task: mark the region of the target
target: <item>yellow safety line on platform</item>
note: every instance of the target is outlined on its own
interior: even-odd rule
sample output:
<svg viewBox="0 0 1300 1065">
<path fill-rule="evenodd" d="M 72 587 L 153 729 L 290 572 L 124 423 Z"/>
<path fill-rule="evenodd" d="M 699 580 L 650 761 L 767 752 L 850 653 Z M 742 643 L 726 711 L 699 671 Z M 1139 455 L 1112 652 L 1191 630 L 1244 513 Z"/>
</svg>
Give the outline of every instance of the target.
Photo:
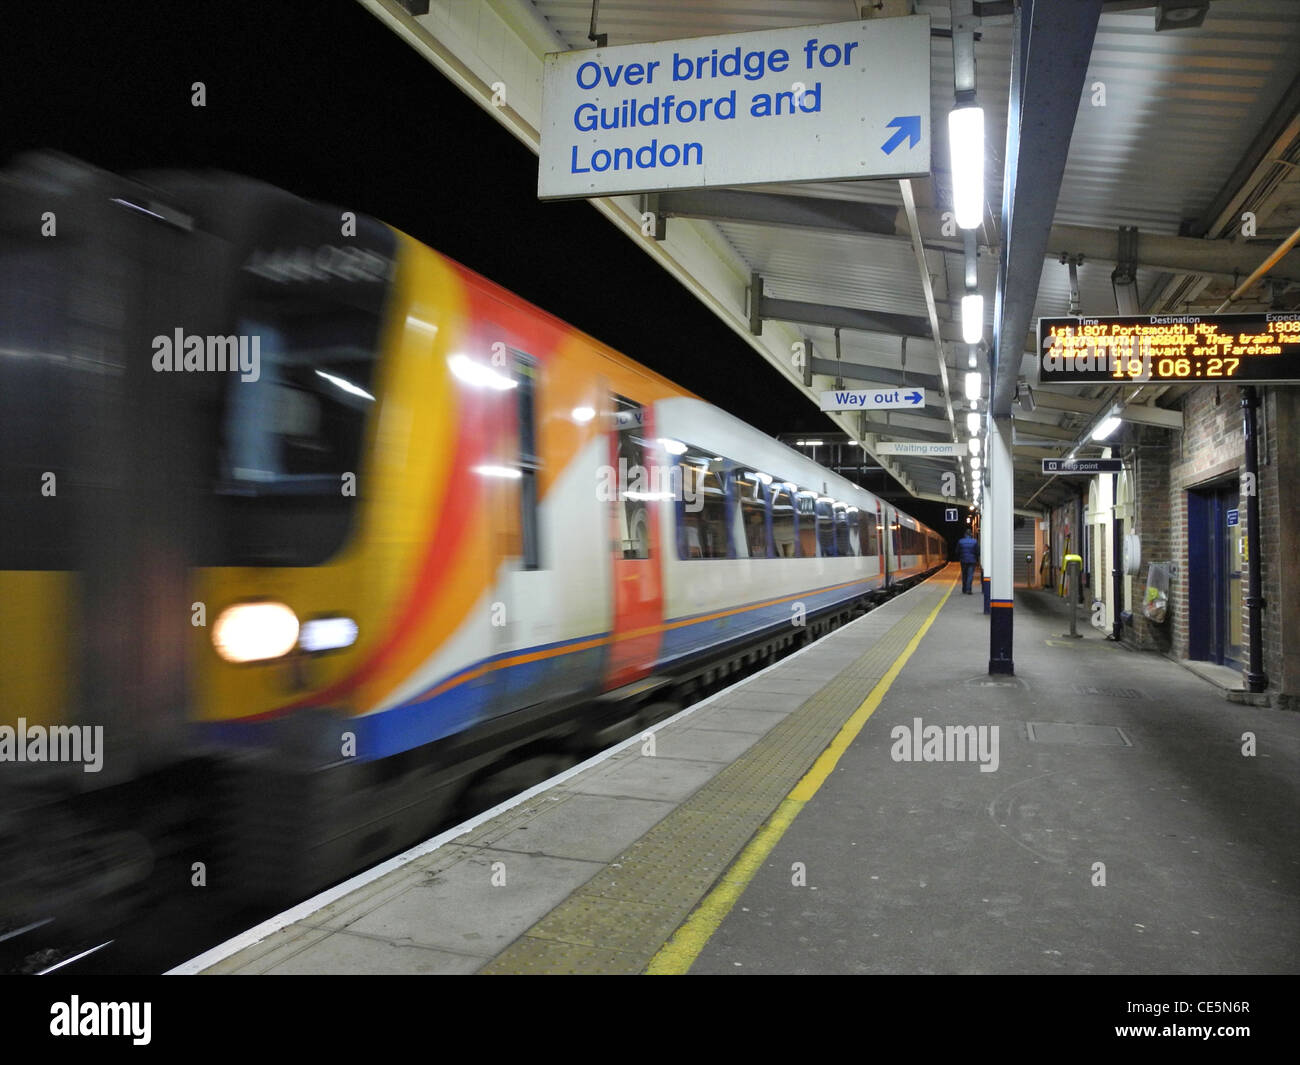
<svg viewBox="0 0 1300 1065">
<path fill-rule="evenodd" d="M 887 693 L 952 593 L 958 582 L 953 578 L 948 590 L 885 674 L 804 776 L 794 787 L 724 875 L 719 883 L 651 960 L 646 970 L 646 975 L 681 975 L 688 971 L 802 808 L 818 791 Z"/>
</svg>

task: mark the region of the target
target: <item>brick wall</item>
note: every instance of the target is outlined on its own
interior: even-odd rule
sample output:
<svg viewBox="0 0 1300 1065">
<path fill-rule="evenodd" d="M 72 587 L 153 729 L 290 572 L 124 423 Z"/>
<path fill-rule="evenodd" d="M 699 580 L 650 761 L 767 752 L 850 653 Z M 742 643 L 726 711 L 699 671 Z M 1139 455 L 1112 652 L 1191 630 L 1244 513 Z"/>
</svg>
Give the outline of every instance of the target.
<svg viewBox="0 0 1300 1065">
<path fill-rule="evenodd" d="M 1217 485 L 1239 489 L 1245 464 L 1240 387 L 1224 385 L 1189 389 L 1183 399 L 1184 431 L 1173 435 L 1173 448 L 1169 451 L 1167 513 L 1169 544 L 1178 569 L 1171 585 L 1171 622 L 1169 636 L 1172 652 L 1180 658 L 1188 655 L 1190 624 L 1188 610 L 1188 489 Z M 1263 401 L 1257 415 L 1260 445 L 1257 491 L 1260 507 L 1261 590 L 1267 604 L 1263 617 L 1264 669 L 1271 679 L 1282 677 L 1284 625 L 1276 605 L 1282 603 L 1280 522 L 1281 518 L 1278 455 L 1279 438 L 1289 427 L 1289 412 L 1282 409 L 1284 423 L 1280 428 L 1276 389 L 1263 389 Z M 1249 611 L 1242 602 L 1242 659 L 1249 661 Z M 1247 499 L 1239 496 L 1240 521 L 1244 533 L 1247 522 Z M 1243 601 L 1248 573 L 1243 564 L 1242 575 Z M 1153 510 L 1152 523 L 1159 523 L 1160 515 Z M 1280 694 L 1282 685 L 1275 683 L 1270 688 Z"/>
<path fill-rule="evenodd" d="M 1147 564 L 1151 562 L 1168 562 L 1174 559 L 1172 548 L 1173 538 L 1169 483 L 1170 451 L 1175 433 L 1149 428 L 1143 429 L 1138 448 L 1130 464 L 1134 485 L 1134 516 L 1132 529 L 1140 538 L 1143 563 L 1140 573 L 1132 579 L 1130 602 L 1123 607 L 1133 613 L 1132 631 L 1126 631 L 1126 638 L 1140 648 L 1164 652 L 1170 649 L 1173 626 L 1172 609 L 1165 622 L 1158 624 L 1148 620 L 1143 612 L 1147 582 Z"/>
<path fill-rule="evenodd" d="M 1120 445 L 1134 484 L 1133 516 L 1126 528 L 1141 536 L 1142 568 L 1132 580 L 1122 609 L 1132 611 L 1132 624 L 1124 629 L 1124 639 L 1136 647 L 1187 658 L 1189 649 L 1188 580 L 1188 490 L 1218 485 L 1240 489 L 1245 463 L 1240 388 L 1233 385 L 1191 387 L 1183 395 L 1184 429 L 1181 433 L 1143 426 L 1134 446 Z M 1275 705 L 1300 705 L 1300 388 L 1261 388 L 1262 400 L 1258 415 L 1261 591 L 1266 603 L 1262 617 L 1263 667 Z M 1162 625 L 1148 621 L 1142 612 L 1149 562 L 1173 563 L 1167 619 Z M 1249 662 L 1249 614 L 1244 602 L 1249 571 L 1242 565 L 1242 661 Z M 1240 522 L 1244 532 L 1248 520 L 1246 498 L 1239 497 Z M 1063 506 L 1052 514 L 1057 527 L 1072 510 Z M 1097 574 L 1109 574 L 1102 565 Z"/>
</svg>

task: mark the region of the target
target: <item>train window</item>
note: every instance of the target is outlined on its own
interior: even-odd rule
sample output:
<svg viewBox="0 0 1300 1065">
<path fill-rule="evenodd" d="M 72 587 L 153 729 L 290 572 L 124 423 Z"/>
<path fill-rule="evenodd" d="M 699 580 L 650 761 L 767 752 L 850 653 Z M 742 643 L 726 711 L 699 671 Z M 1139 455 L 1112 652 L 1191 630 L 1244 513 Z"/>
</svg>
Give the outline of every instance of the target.
<svg viewBox="0 0 1300 1065">
<path fill-rule="evenodd" d="M 847 511 L 844 504 L 836 503 L 833 508 L 836 556 L 841 557 L 850 557 L 856 553 L 852 549 Z"/>
<path fill-rule="evenodd" d="M 652 553 L 650 526 L 650 507 L 656 486 L 648 483 L 642 487 L 640 481 L 634 481 L 640 471 L 649 471 L 654 460 L 647 452 L 647 442 L 643 434 L 643 411 L 639 404 L 623 396 L 614 395 L 614 422 L 617 432 L 617 462 L 619 467 L 628 471 L 626 485 L 617 504 L 621 551 L 623 559 L 649 559 Z"/>
<path fill-rule="evenodd" d="M 729 549 L 726 518 L 727 509 L 722 478 L 726 460 L 716 456 L 710 457 L 691 448 L 679 461 L 681 467 L 684 499 L 679 511 L 680 517 L 679 552 L 682 559 L 724 559 L 729 557 Z"/>
<path fill-rule="evenodd" d="M 865 511 L 858 511 L 859 540 L 862 549 L 861 553 L 865 556 L 876 556 L 879 552 L 879 546 L 876 515 Z"/>
<path fill-rule="evenodd" d="M 77 519 L 75 481 L 77 474 L 85 485 L 95 484 L 84 472 L 87 457 L 104 457 L 104 430 L 99 420 L 118 410 L 120 385 L 108 376 L 89 372 L 101 364 L 88 342 L 69 334 L 67 326 L 74 324 L 71 296 L 66 295 L 58 255 L 74 255 L 20 241 L 12 230 L 5 229 L 6 246 L 0 256 L 0 344 L 9 351 L 0 357 L 0 536 L 0 569 L 70 569 L 78 567 L 77 541 L 82 538 Z M 86 328 L 85 337 L 97 336 Z"/>
<path fill-rule="evenodd" d="M 259 338 L 260 374 L 255 382 L 247 383 L 233 377 L 229 386 L 225 430 L 225 480 L 221 489 L 235 495 L 337 495 L 341 472 L 356 469 L 364 426 L 376 399 L 370 391 L 375 354 L 370 344 L 372 321 L 354 313 L 315 316 L 286 314 L 239 322 L 238 335 Z"/>
<path fill-rule="evenodd" d="M 538 366 L 532 356 L 514 350 L 517 403 L 518 437 L 518 464 L 520 475 L 521 566 L 527 571 L 541 568 L 540 554 L 537 479 L 541 464 L 536 434 L 536 390 Z"/>
<path fill-rule="evenodd" d="M 799 490 L 796 496 L 797 504 L 799 543 L 799 557 L 810 558 L 818 557 L 815 510 L 816 506 L 816 494 L 808 490 Z"/>
<path fill-rule="evenodd" d="M 772 488 L 771 506 L 773 541 L 776 558 L 790 558 L 797 557 L 797 539 L 796 535 L 794 486 L 789 484 L 774 484 Z"/>
<path fill-rule="evenodd" d="M 763 484 L 755 472 L 739 472 L 734 479 L 747 557 L 754 558 L 765 558 L 769 557 L 768 544 L 767 508 Z"/>
<path fill-rule="evenodd" d="M 317 565 L 340 548 L 349 533 L 356 500 L 368 487 L 360 478 L 365 428 L 376 408 L 375 368 L 379 335 L 379 313 L 284 290 L 249 299 L 235 327 L 239 337 L 258 338 L 260 373 L 256 381 L 232 377 L 224 389 L 214 492 L 223 515 L 217 549 L 225 564 Z"/>
<path fill-rule="evenodd" d="M 832 501 L 826 497 L 817 497 L 815 505 L 818 555 L 822 557 L 834 557 L 836 553 L 835 546 L 835 534 L 833 522 Z"/>
</svg>

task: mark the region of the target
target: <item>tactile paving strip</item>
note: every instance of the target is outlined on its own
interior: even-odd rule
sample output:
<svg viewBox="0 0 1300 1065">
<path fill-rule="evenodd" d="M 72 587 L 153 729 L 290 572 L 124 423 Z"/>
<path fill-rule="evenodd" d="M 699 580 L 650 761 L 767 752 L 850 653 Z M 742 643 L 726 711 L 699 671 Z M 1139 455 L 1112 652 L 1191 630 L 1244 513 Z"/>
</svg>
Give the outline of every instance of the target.
<svg viewBox="0 0 1300 1065">
<path fill-rule="evenodd" d="M 912 609 L 871 644 L 870 648 L 807 699 L 736 761 L 723 770 L 481 970 L 485 974 L 622 974 L 643 972 L 653 956 L 697 906 L 902 653 L 951 584 L 941 578 L 915 589 Z"/>
</svg>

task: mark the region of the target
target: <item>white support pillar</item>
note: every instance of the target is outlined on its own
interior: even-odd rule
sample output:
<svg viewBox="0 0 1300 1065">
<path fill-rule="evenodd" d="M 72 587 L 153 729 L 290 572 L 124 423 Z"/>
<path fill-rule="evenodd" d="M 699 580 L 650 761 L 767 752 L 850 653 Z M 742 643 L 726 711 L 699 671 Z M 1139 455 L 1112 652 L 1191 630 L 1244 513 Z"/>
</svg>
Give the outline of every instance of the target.
<svg viewBox="0 0 1300 1065">
<path fill-rule="evenodd" d="M 980 476 L 982 481 L 981 498 L 981 519 L 979 543 L 980 555 L 981 592 L 983 600 L 983 610 L 985 614 L 990 614 L 990 585 L 991 559 L 990 548 L 992 527 L 989 520 L 989 516 L 993 508 L 993 502 L 996 490 L 990 479 L 991 468 L 989 462 L 989 434 L 985 432 L 982 449 L 983 461 Z"/>
<path fill-rule="evenodd" d="M 990 674 L 1014 674 L 1012 649 L 1014 589 L 1014 469 L 1012 457 L 1012 417 L 991 417 L 987 461 L 990 474 L 989 501 L 986 510 L 986 539 L 991 572 L 990 601 L 990 647 L 989 670 Z"/>
</svg>

